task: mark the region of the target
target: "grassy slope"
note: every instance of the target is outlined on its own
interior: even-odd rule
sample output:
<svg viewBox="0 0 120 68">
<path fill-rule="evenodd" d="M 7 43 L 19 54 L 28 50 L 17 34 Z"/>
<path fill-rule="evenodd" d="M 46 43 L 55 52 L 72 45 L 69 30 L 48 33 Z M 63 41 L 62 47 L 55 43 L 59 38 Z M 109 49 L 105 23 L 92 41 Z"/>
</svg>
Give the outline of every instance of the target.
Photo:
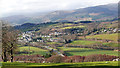
<svg viewBox="0 0 120 68">
<path fill-rule="evenodd" d="M 30 47 L 30 52 L 34 52 L 31 54 L 39 54 L 43 55 L 46 54 L 47 50 L 42 49 L 35 47 Z M 29 46 L 23 46 L 25 47 L 20 47 L 19 50 L 21 52 L 25 52 L 23 51 L 29 52 Z"/>
<path fill-rule="evenodd" d="M 77 28 L 82 28 L 86 26 L 81 25 L 79 26 L 71 26 L 60 28 L 62 29 L 66 29 Z"/>
<path fill-rule="evenodd" d="M 118 47 L 118 43 L 105 43 L 97 41 L 93 41 L 81 40 L 76 40 L 78 41 L 74 41 L 69 44 L 74 45 L 92 45 L 97 44 L 101 44 L 113 47 Z"/>
<path fill-rule="evenodd" d="M 75 45 L 87 45 L 98 44 L 102 42 L 92 41 L 80 40 L 76 40 L 78 41 L 74 41 L 70 44 Z"/>
<path fill-rule="evenodd" d="M 59 44 L 61 43 L 55 42 L 47 42 L 47 44 Z"/>
<path fill-rule="evenodd" d="M 114 34 L 102 34 L 90 36 L 87 36 L 87 38 L 95 38 L 102 39 L 106 39 L 116 41 L 118 40 L 118 34 L 116 33 Z"/>
<path fill-rule="evenodd" d="M 89 62 L 75 63 L 15 63 L 17 62 L 13 63 L 3 63 L 2 66 L 3 64 L 2 68 L 117 68 L 119 66 L 117 61 L 112 62 L 114 61 L 105 61 L 103 62 Z"/>
<path fill-rule="evenodd" d="M 103 43 L 103 45 L 107 45 L 113 47 L 118 47 L 118 43 Z"/>
<path fill-rule="evenodd" d="M 82 56 L 86 56 L 92 54 L 102 54 L 113 55 L 118 56 L 118 52 L 109 50 L 105 50 L 95 49 L 81 48 L 76 48 L 68 47 L 70 48 L 66 47 L 68 48 L 60 47 L 58 48 L 62 50 L 66 52 L 65 53 L 69 56 L 78 55 Z"/>
</svg>

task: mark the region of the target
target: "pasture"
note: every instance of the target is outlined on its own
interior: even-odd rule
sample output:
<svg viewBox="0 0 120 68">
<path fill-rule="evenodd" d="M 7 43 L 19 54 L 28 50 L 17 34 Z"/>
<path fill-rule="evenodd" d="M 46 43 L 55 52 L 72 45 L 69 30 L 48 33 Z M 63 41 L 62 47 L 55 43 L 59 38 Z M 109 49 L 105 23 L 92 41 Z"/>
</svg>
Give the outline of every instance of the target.
<svg viewBox="0 0 120 68">
<path fill-rule="evenodd" d="M 62 29 L 66 29 L 77 28 L 84 28 L 86 26 L 81 25 L 79 26 L 71 26 L 60 28 Z"/>
<path fill-rule="evenodd" d="M 100 44 L 112 47 L 118 47 L 118 43 L 107 43 L 106 41 L 106 43 L 98 41 L 94 41 L 82 40 L 77 40 L 72 42 L 69 44 L 74 45 L 79 45 L 77 46 L 82 45 L 93 45 Z"/>
<path fill-rule="evenodd" d="M 23 47 L 19 47 L 19 51 L 18 49 L 19 52 L 23 52 L 23 53 L 20 54 L 24 54 L 24 52 L 27 52 L 29 53 L 30 51 L 30 54 L 35 54 L 46 55 L 44 54 L 48 53 L 48 51 L 40 48 L 34 47 L 30 47 L 32 46 L 28 47 L 30 46 L 25 46 Z"/>
<path fill-rule="evenodd" d="M 73 42 L 69 44 L 74 45 L 91 45 L 95 44 L 99 44 L 102 43 L 97 41 L 93 41 L 81 40 L 76 40 L 78 41 L 73 41 Z"/>
<path fill-rule="evenodd" d="M 118 40 L 118 33 L 114 33 L 116 34 L 102 34 L 96 35 L 86 36 L 86 38 L 93 38 L 102 39 L 106 39 L 116 41 Z"/>
<path fill-rule="evenodd" d="M 86 56 L 93 54 L 104 54 L 111 55 L 118 56 L 118 52 L 117 51 L 107 50 L 94 49 L 86 48 L 80 48 L 66 47 L 58 47 L 60 50 L 64 51 L 67 56 L 71 56 L 75 55 Z"/>
</svg>

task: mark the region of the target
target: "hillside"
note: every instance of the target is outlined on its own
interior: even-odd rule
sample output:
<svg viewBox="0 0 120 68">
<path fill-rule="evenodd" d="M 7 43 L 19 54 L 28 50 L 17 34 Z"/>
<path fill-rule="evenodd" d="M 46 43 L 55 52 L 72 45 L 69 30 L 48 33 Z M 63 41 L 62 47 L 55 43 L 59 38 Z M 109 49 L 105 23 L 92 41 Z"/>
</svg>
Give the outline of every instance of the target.
<svg viewBox="0 0 120 68">
<path fill-rule="evenodd" d="M 15 62 L 34 63 L 69 63 L 88 62 L 107 61 L 115 61 L 119 60 L 118 53 L 119 53 L 118 46 L 118 39 L 119 41 L 118 37 L 117 39 L 119 30 L 117 27 L 118 25 L 118 21 L 115 17 L 115 19 L 104 20 L 96 21 L 89 21 L 63 22 L 49 22 L 36 24 L 34 23 L 27 23 L 20 25 L 14 26 L 14 28 L 19 30 L 20 32 L 17 39 L 18 41 L 18 48 L 15 54 L 14 55 L 14 60 Z M 8 60 L 10 59 L 9 57 Z"/>
<path fill-rule="evenodd" d="M 59 51 L 63 54 L 68 55 L 66 56 L 71 56 L 78 55 L 85 56 L 93 54 L 104 54 L 118 56 L 118 50 L 117 52 L 118 45 L 117 40 L 118 42 L 118 33 L 117 24 L 118 24 L 117 20 L 110 19 L 112 20 L 108 21 L 95 21 L 90 23 L 72 22 L 51 22 L 43 23 L 39 24 L 27 23 L 17 26 L 15 26 L 15 29 L 21 30 L 22 32 L 23 33 L 19 35 L 21 36 L 19 39 L 22 43 L 19 44 L 22 45 L 22 48 L 24 48 L 25 44 L 23 45 L 23 41 L 24 43 L 26 39 L 26 43 L 30 42 L 34 42 L 33 44 L 31 43 L 31 46 L 34 47 L 40 48 L 42 47 L 44 49 L 51 50 L 51 48 Z M 39 54 L 38 52 L 37 54 Z M 40 44 L 42 45 L 39 45 Z M 68 50 L 65 50 L 66 49 Z"/>
<path fill-rule="evenodd" d="M 30 23 L 36 23 L 51 22 L 65 22 L 70 21 L 74 22 L 72 21 L 78 22 L 82 20 L 82 21 L 85 20 L 104 20 L 117 17 L 118 9 L 117 11 L 118 7 L 117 4 L 109 4 L 107 5 L 94 6 L 92 7 L 82 8 L 74 10 L 64 11 L 65 10 L 56 11 L 48 13 L 43 14 L 39 14 L 33 15 L 32 13 L 32 17 L 25 15 L 27 16 L 23 15 L 19 15 L 11 16 L 3 18 L 0 19 L 5 20 L 6 20 L 11 23 L 15 25 L 19 24 Z"/>
</svg>

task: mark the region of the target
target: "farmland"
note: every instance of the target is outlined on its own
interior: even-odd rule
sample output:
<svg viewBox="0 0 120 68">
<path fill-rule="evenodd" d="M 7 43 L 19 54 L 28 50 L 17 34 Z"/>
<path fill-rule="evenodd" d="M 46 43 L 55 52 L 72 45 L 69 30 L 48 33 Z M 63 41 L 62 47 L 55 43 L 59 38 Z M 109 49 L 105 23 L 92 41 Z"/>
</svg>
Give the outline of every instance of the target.
<svg viewBox="0 0 120 68">
<path fill-rule="evenodd" d="M 98 41 L 94 41 L 84 40 L 76 40 L 78 41 L 74 41 L 69 44 L 74 45 L 85 45 L 83 46 L 87 45 L 91 45 L 89 46 L 93 45 L 100 44 L 112 47 L 118 47 L 118 43 L 110 43 Z"/>
<path fill-rule="evenodd" d="M 80 40 L 76 40 L 78 41 L 74 41 L 70 44 L 75 45 L 91 45 L 96 44 L 100 44 L 102 42 L 92 41 Z"/>
<path fill-rule="evenodd" d="M 12 11 L 14 8 L 12 5 L 13 9 L 10 11 L 12 12 L 7 12 L 7 13 L 4 17 L 4 14 L 1 18 L 0 23 L 2 23 L 2 29 L 0 42 L 1 40 L 2 42 L 0 58 L 0 68 L 116 68 L 120 66 L 118 62 L 120 62 L 119 52 L 120 52 L 119 48 L 119 44 L 118 44 L 120 40 L 118 37 L 119 33 L 120 35 L 120 30 L 118 27 L 118 20 L 120 20 L 120 16 L 119 18 L 116 13 L 118 13 L 116 9 L 118 4 L 111 4 L 105 5 L 100 2 L 101 6 L 97 5 L 95 6 L 86 4 L 84 5 L 81 3 L 76 2 L 78 1 L 74 1 L 70 3 L 64 2 L 57 3 L 57 1 L 51 2 L 48 1 L 44 2 L 37 2 L 38 0 L 35 0 L 36 2 L 30 3 L 34 6 L 28 5 L 30 6 L 24 5 L 24 4 L 28 4 L 27 1 L 23 4 L 22 3 L 23 7 L 22 9 L 20 6 L 20 11 L 23 10 L 21 13 L 16 11 L 13 14 Z M 85 7 L 85 5 L 87 5 L 86 8 L 79 8 L 81 7 Z M 44 7 L 43 6 L 47 4 L 49 5 Z M 37 7 L 33 9 L 32 11 L 32 7 L 33 7 Z M 28 11 L 30 7 L 31 11 Z M 38 7 L 35 6 L 35 5 L 40 6 Z M 18 1 L 12 4 L 17 3 Z M 84 3 L 88 3 L 90 2 L 86 2 Z M 42 5 L 39 3 L 43 3 Z M 53 3 L 52 7 L 51 3 Z M 58 8 L 54 8 L 54 6 L 56 7 Z M 8 13 L 12 14 L 9 15 Z M 42 9 L 44 10 L 39 10 Z"/>
<path fill-rule="evenodd" d="M 118 40 L 118 33 L 114 33 L 116 34 L 102 34 L 90 36 L 87 36 L 87 38 L 95 38 L 102 39 L 106 39 L 116 41 Z"/>
<path fill-rule="evenodd" d="M 28 52 L 29 53 L 30 51 L 30 54 L 38 54 L 43 55 L 47 53 L 49 51 L 35 47 L 29 46 L 31 47 L 27 46 L 23 46 L 25 47 L 19 47 L 19 52 Z M 24 53 L 20 53 L 23 55 L 24 55 Z"/>
<path fill-rule="evenodd" d="M 117 48 L 118 46 L 117 39 L 118 34 L 113 31 L 117 29 L 115 28 L 105 28 L 101 27 L 97 28 L 94 26 L 98 25 L 97 26 L 100 24 L 90 23 L 73 23 L 75 22 L 69 23 L 65 22 L 67 23 L 57 22 L 59 23 L 49 22 L 51 23 L 47 23 L 43 24 L 37 28 L 39 30 L 35 31 L 29 31 L 21 34 L 22 36 L 20 40 L 22 40 L 20 41 L 26 40 L 27 43 L 31 42 L 30 50 L 29 51 L 29 46 L 25 46 L 25 45 L 19 47 L 19 51 L 20 53 L 16 59 L 20 59 L 15 61 L 23 61 L 25 58 L 25 61 L 34 62 L 39 63 L 43 63 L 44 60 L 46 64 L 47 63 L 50 62 L 50 63 L 54 63 L 59 61 L 61 63 L 67 63 L 86 62 L 81 60 L 85 60 L 84 57 L 88 57 L 92 55 L 93 58 L 95 54 L 96 55 L 103 58 L 104 56 L 104 59 L 99 59 L 99 61 L 106 61 L 106 55 L 108 59 L 107 60 L 111 61 L 114 59 L 118 57 L 118 52 Z M 31 55 L 30 58 L 26 58 L 27 53 Z M 44 56 L 42 57 L 45 59 L 39 59 L 38 55 Z M 21 55 L 24 55 L 25 57 L 23 58 L 18 57 Z M 93 60 L 90 58 L 90 62 L 95 62 L 95 60 Z M 61 56 L 59 60 L 56 55 Z M 67 58 L 63 57 L 64 55 L 68 57 Z M 33 40 L 31 41 L 27 40 L 29 39 Z M 55 59 L 57 61 L 55 61 L 51 59 Z M 63 59 L 66 61 L 61 61 Z M 108 33 L 111 32 L 111 34 Z M 31 39 L 35 38 L 34 39 L 34 40 Z M 82 56 L 83 58 L 83 59 L 81 58 Z M 31 47 L 34 46 L 36 47 Z M 72 59 L 69 58 L 71 57 Z M 36 61 L 39 60 L 38 62 Z M 87 60 L 88 61 L 89 63 L 89 60 Z M 28 60 L 30 59 L 30 61 Z M 42 45 L 39 45 L 40 44 Z M 79 61 L 76 61 L 77 60 Z"/>
<path fill-rule="evenodd" d="M 22 40 L 20 41 L 26 40 L 26 38 L 31 39 L 32 36 L 35 39 L 31 41 L 27 40 L 29 41 L 25 41 L 28 42 L 34 43 L 30 45 L 36 47 L 30 47 L 30 52 L 28 46 L 24 46 L 22 47 L 20 46 L 19 50 L 20 54 L 18 55 L 26 55 L 26 53 L 27 51 L 27 54 L 31 54 L 31 57 L 33 54 L 37 54 L 42 55 L 47 58 L 44 59 L 49 59 L 53 56 L 59 55 L 63 56 L 66 55 L 68 57 L 80 56 L 84 56 L 97 55 L 108 55 L 108 58 L 112 56 L 118 56 L 118 53 L 117 46 L 118 48 L 117 37 L 119 35 L 112 30 L 117 30 L 114 28 L 105 28 L 101 27 L 97 28 L 93 26 L 95 26 L 95 23 L 73 23 L 75 22 L 69 23 L 64 23 L 60 22 L 56 23 L 52 22 L 50 23 L 41 24 L 44 25 L 37 28 L 40 30 L 36 31 L 28 31 L 28 33 L 23 33 Z M 72 58 L 72 62 L 76 62 Z M 113 57 L 112 57 L 111 61 L 115 58 Z M 32 61 L 29 62 L 35 61 L 33 60 L 30 58 Z M 25 58 L 27 62 L 27 60 L 29 59 Z M 47 64 L 47 62 L 49 61 L 45 60 Z M 100 61 L 103 61 L 101 58 Z M 96 24 L 97 26 L 100 24 Z M 36 57 L 34 56 L 34 58 L 38 58 Z M 67 59 L 67 60 L 71 60 L 71 59 Z M 41 62 L 42 64 L 42 60 L 40 60 Z M 111 32 L 111 34 L 108 33 Z M 38 45 L 41 44 L 43 45 Z M 91 58 L 90 60 L 92 61 Z M 67 62 L 69 62 L 71 63 L 70 61 Z M 24 37 L 25 35 L 25 39 Z M 42 50 L 41 48 L 42 46 Z M 20 57 L 19 59 L 21 59 Z M 66 62 L 65 60 L 64 62 Z M 81 62 L 80 60 L 79 62 Z M 52 63 L 51 61 L 50 63 Z M 105 31 L 107 32 L 104 32 Z M 104 60 L 105 62 L 105 59 Z"/>
<path fill-rule="evenodd" d="M 59 44 L 61 43 L 53 42 L 47 42 L 47 44 Z"/>
<path fill-rule="evenodd" d="M 82 28 L 86 27 L 81 25 L 79 26 L 72 26 L 60 28 L 62 29 L 66 29 L 77 28 Z"/>
<path fill-rule="evenodd" d="M 66 55 L 71 56 L 75 55 L 86 56 L 92 54 L 102 54 L 113 55 L 118 56 L 118 52 L 109 50 L 104 50 L 96 49 L 82 48 L 78 48 L 66 47 L 67 48 L 63 47 L 60 47 L 58 48 L 64 51 Z"/>
</svg>

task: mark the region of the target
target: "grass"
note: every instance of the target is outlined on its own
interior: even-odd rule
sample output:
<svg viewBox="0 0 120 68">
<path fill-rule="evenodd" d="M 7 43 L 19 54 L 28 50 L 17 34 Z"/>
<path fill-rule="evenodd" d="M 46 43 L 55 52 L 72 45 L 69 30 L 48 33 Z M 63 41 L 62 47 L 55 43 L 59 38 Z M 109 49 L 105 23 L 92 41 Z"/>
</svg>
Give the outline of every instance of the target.
<svg viewBox="0 0 120 68">
<path fill-rule="evenodd" d="M 101 43 L 96 41 L 92 41 L 80 40 L 76 40 L 78 41 L 74 41 L 70 44 L 75 45 L 90 45 L 94 44 L 98 44 Z"/>
<path fill-rule="evenodd" d="M 84 28 L 86 26 L 81 25 L 79 26 L 71 26 L 60 28 L 62 29 L 66 29 L 77 28 Z"/>
<path fill-rule="evenodd" d="M 2 68 L 115 68 L 119 67 L 118 62 L 116 61 L 105 61 L 101 62 L 88 62 L 74 63 L 16 63 L 18 62 L 10 63 L 11 62 L 7 63 L 2 63 Z"/>
<path fill-rule="evenodd" d="M 16 46 L 21 47 L 23 45 L 18 45 Z"/>
<path fill-rule="evenodd" d="M 66 26 L 70 26 L 75 24 L 67 23 L 63 23 L 65 24 L 56 24 L 52 26 L 57 27 L 63 27 L 63 25 Z"/>
<path fill-rule="evenodd" d="M 111 55 L 118 56 L 118 52 L 117 51 L 107 50 L 94 49 L 84 48 L 80 48 L 66 47 L 67 48 L 63 47 L 57 47 L 60 49 L 64 51 L 66 55 L 67 54 L 69 56 L 77 55 L 84 56 L 90 55 L 93 54 L 104 54 Z"/>
<path fill-rule="evenodd" d="M 61 43 L 55 42 L 47 42 L 47 44 L 59 44 Z"/>
<path fill-rule="evenodd" d="M 63 24 L 66 25 L 72 25 L 74 24 L 68 23 Z"/>
<path fill-rule="evenodd" d="M 35 47 L 31 47 L 30 45 L 30 51 L 29 50 L 29 46 L 25 46 L 23 47 L 19 47 L 19 52 L 27 52 L 31 52 L 31 54 L 39 54 L 43 55 L 47 53 L 49 51 Z M 23 54 L 25 53 L 21 53 Z"/>
<path fill-rule="evenodd" d="M 118 33 L 114 33 L 116 34 L 102 34 L 90 36 L 85 37 L 88 38 L 95 38 L 102 39 L 106 39 L 116 41 L 118 40 Z"/>
<path fill-rule="evenodd" d="M 113 47 L 118 47 L 119 46 L 118 43 L 103 43 L 103 45 L 105 45 Z"/>
<path fill-rule="evenodd" d="M 72 42 L 69 44 L 74 45 L 90 45 L 101 44 L 112 47 L 118 47 L 118 43 L 105 43 L 97 41 L 93 41 L 83 40 L 77 40 Z"/>
</svg>

